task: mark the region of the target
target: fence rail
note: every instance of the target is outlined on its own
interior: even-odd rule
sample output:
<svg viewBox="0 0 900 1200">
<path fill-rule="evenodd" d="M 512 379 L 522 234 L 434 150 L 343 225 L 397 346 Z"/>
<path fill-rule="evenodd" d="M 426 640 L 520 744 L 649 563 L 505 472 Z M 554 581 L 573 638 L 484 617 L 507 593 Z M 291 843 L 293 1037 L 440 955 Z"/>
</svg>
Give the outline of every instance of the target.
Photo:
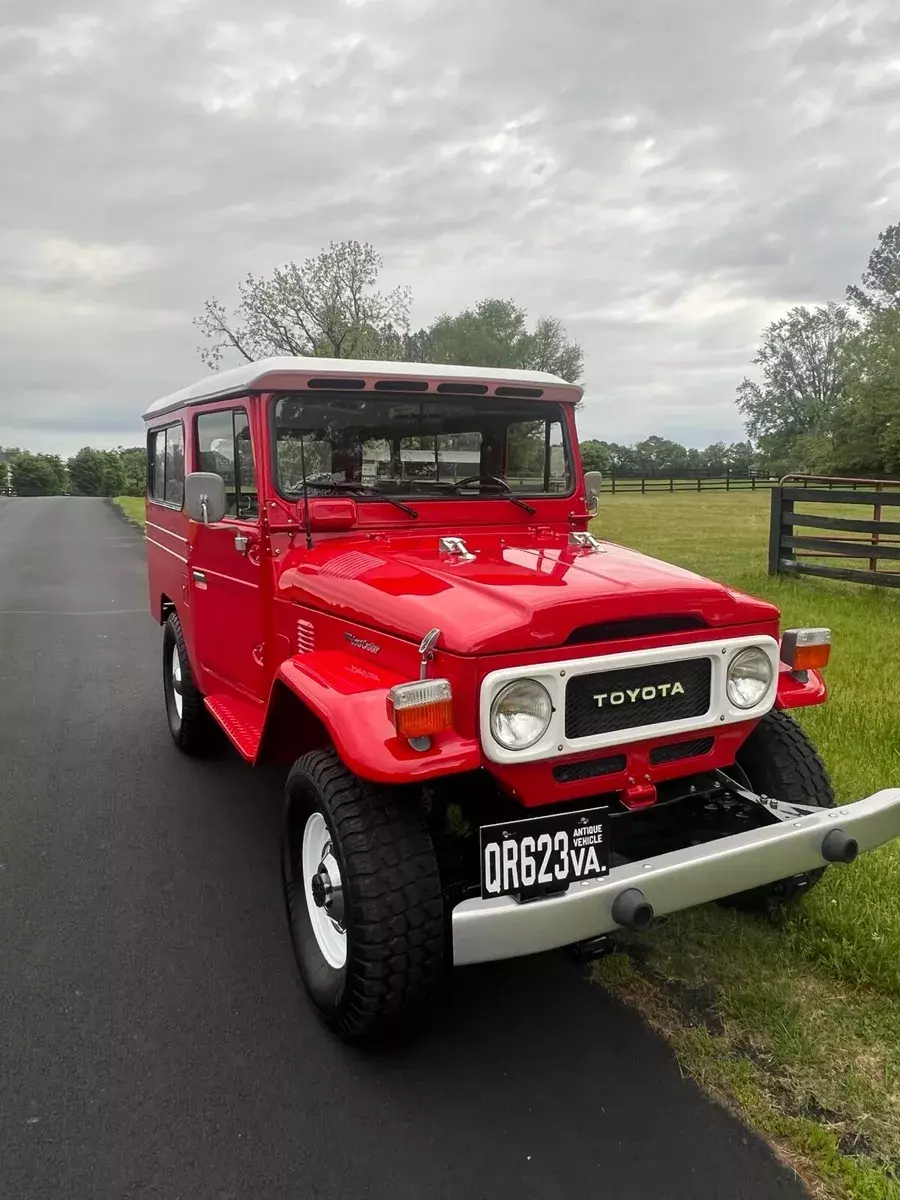
<svg viewBox="0 0 900 1200">
<path fill-rule="evenodd" d="M 769 574 L 802 574 L 900 588 L 900 480 L 830 479 L 815 477 L 788 477 L 771 491 Z M 871 506 L 872 516 L 838 516 L 797 510 L 797 503 Z M 831 565 L 829 560 L 864 560 L 868 567 Z M 796 533 L 798 529 L 833 531 L 834 537 L 819 533 Z"/>
<path fill-rule="evenodd" d="M 779 487 L 781 483 L 780 479 L 768 476 L 726 473 L 718 476 L 617 476 L 613 474 L 603 476 L 601 491 L 608 494 L 631 493 L 648 494 L 686 492 L 761 490 L 767 491 Z M 855 490 L 864 487 L 900 486 L 894 480 L 847 480 L 836 478 L 797 476 L 797 487 L 831 491 L 835 488 Z"/>
<path fill-rule="evenodd" d="M 754 476 L 725 474 L 721 476 L 702 476 L 694 477 L 626 476 L 604 475 L 601 488 L 602 492 L 613 494 L 626 493 L 654 494 L 659 493 L 747 490 L 763 490 L 777 485 L 778 480 Z"/>
</svg>

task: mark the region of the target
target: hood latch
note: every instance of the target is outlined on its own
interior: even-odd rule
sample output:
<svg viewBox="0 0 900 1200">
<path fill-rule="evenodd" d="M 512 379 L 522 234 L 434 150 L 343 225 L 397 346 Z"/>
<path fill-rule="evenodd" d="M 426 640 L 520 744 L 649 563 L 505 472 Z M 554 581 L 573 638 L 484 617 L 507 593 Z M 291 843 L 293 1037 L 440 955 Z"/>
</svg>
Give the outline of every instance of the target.
<svg viewBox="0 0 900 1200">
<path fill-rule="evenodd" d="M 444 536 L 439 539 L 439 550 L 442 556 L 455 558 L 460 561 L 473 561 L 475 556 L 469 552 L 464 541 L 461 537 L 453 536 Z"/>
<path fill-rule="evenodd" d="M 588 550 L 594 552 L 605 553 L 606 549 L 590 532 L 584 531 L 575 531 L 568 534 L 568 546 L 575 547 Z"/>
</svg>

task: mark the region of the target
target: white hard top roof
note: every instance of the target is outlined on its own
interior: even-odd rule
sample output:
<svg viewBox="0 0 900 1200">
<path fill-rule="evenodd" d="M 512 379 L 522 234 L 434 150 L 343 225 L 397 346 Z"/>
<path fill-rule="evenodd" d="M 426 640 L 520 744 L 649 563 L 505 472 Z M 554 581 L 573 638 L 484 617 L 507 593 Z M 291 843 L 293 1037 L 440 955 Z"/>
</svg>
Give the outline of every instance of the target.
<svg viewBox="0 0 900 1200">
<path fill-rule="evenodd" d="M 394 380 L 418 380 L 430 384 L 428 391 L 435 392 L 441 382 L 470 382 L 490 385 L 486 394 L 493 393 L 496 387 L 519 387 L 542 390 L 544 398 L 573 403 L 581 398 L 583 389 L 547 372 L 446 365 L 307 357 L 268 357 L 227 371 L 210 374 L 197 383 L 154 401 L 143 415 L 146 419 L 185 405 L 193 405 L 228 396 L 238 396 L 253 391 L 271 391 L 294 390 L 305 386 L 309 379 L 363 380 L 367 389 L 376 383 Z"/>
</svg>

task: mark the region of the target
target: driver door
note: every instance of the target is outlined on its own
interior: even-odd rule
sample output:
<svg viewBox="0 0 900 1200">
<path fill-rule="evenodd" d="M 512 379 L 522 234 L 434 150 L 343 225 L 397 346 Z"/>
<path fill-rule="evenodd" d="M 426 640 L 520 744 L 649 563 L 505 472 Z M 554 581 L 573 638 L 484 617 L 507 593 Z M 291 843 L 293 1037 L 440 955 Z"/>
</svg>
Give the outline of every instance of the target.
<svg viewBox="0 0 900 1200">
<path fill-rule="evenodd" d="M 224 520 L 210 525 L 194 524 L 188 555 L 190 601 L 193 615 L 194 651 L 203 673 L 206 692 L 213 695 L 223 683 L 222 691 L 237 690 L 257 700 L 264 700 L 263 633 L 260 581 L 260 539 L 256 460 L 247 409 L 239 403 L 199 412 L 194 419 L 195 470 L 219 473 L 225 481 L 227 505 Z"/>
</svg>

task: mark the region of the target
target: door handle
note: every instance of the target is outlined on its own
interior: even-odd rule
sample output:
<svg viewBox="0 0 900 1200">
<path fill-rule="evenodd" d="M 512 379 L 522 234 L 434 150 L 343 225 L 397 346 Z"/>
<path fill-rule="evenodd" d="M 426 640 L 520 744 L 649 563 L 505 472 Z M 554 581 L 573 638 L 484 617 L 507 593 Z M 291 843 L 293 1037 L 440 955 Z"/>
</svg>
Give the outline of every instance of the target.
<svg viewBox="0 0 900 1200">
<path fill-rule="evenodd" d="M 250 539 L 247 534 L 240 533 L 236 533 L 234 539 L 234 545 L 236 550 L 241 554 L 247 556 L 250 546 Z"/>
<path fill-rule="evenodd" d="M 192 569 L 192 577 L 195 582 L 202 583 L 206 583 L 206 577 L 205 572 L 196 569 Z"/>
</svg>

